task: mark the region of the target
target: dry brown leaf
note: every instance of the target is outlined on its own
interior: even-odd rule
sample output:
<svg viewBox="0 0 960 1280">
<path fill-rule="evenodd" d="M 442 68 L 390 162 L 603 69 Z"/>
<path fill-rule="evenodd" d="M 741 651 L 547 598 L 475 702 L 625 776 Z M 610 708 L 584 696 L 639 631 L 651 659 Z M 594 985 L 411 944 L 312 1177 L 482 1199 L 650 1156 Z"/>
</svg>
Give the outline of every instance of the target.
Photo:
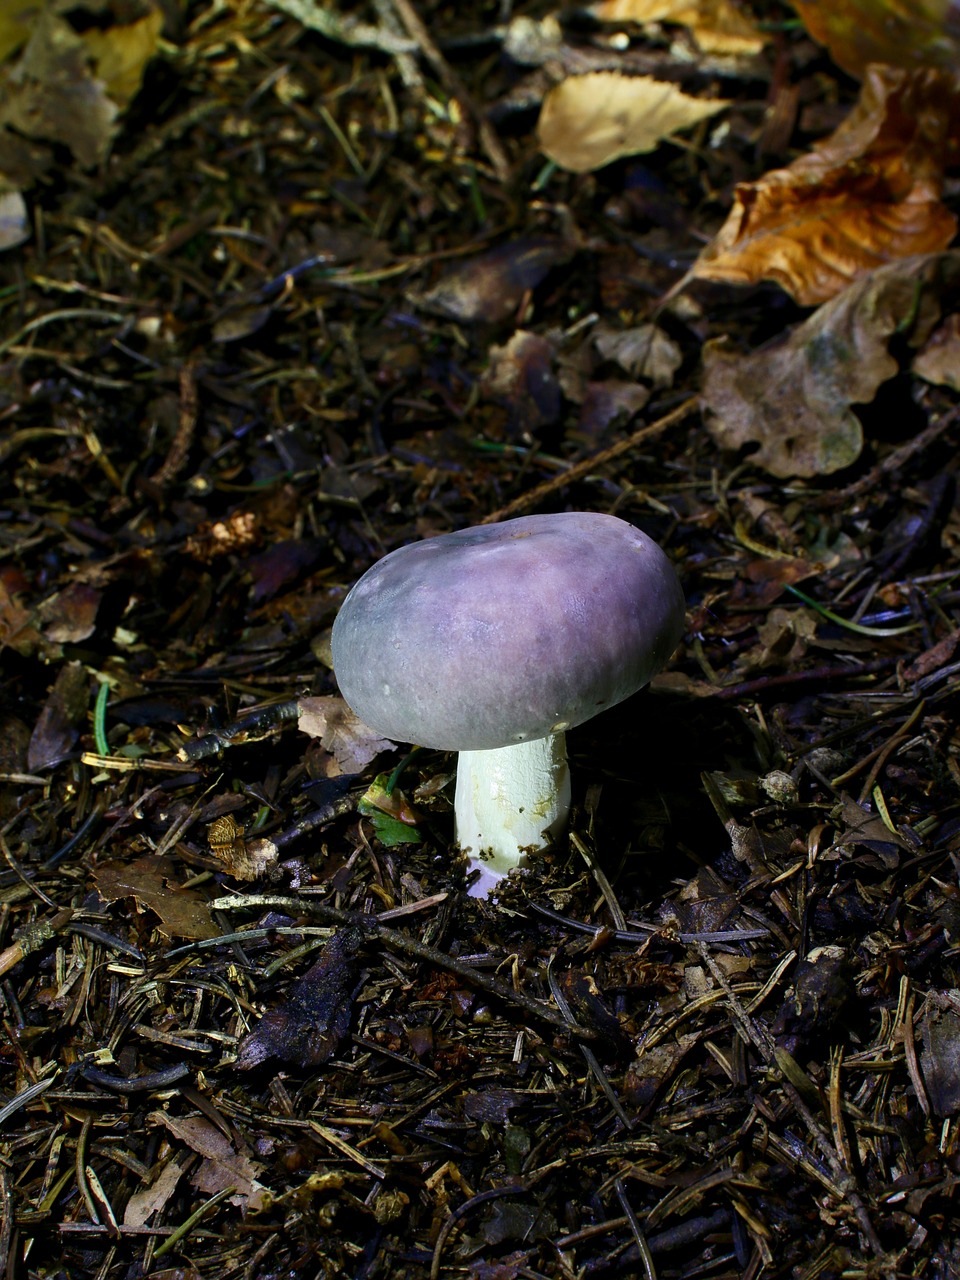
<svg viewBox="0 0 960 1280">
<path fill-rule="evenodd" d="M 907 68 L 930 65 L 952 71 L 960 62 L 960 48 L 953 0 L 845 0 L 835 4 L 817 0 L 791 0 L 812 38 L 828 47 L 834 62 L 859 79 L 871 62 Z"/>
<path fill-rule="evenodd" d="M 689 277 L 747 285 L 764 279 L 776 282 L 803 305 L 816 305 L 835 296 L 859 275 L 895 259 L 946 249 L 956 230 L 956 218 L 940 201 L 944 167 L 956 156 L 960 132 L 960 88 L 951 77 L 929 69 L 910 73 L 876 65 L 870 69 L 854 110 L 834 133 L 786 169 L 770 171 L 755 183 L 739 184 L 728 220 L 691 269 Z"/>
<path fill-rule="evenodd" d="M 513 315 L 529 291 L 537 287 L 554 267 L 570 262 L 575 246 L 559 237 L 543 236 L 520 236 L 482 254 L 449 267 L 434 286 L 424 291 L 410 290 L 410 297 L 415 304 L 444 317 L 466 323 L 478 322 L 497 323 Z"/>
<path fill-rule="evenodd" d="M 213 921 L 206 899 L 196 890 L 179 888 L 176 882 L 176 869 L 173 860 L 164 856 L 146 855 L 125 863 L 105 863 L 97 868 L 95 877 L 99 894 L 108 901 L 124 898 L 133 898 L 142 906 L 152 909 L 160 919 L 162 929 L 167 935 L 197 940 L 218 937 L 220 932 Z"/>
<path fill-rule="evenodd" d="M 213 1195 L 229 1187 L 235 1188 L 235 1194 L 229 1197 L 232 1204 L 243 1206 L 254 1213 L 261 1208 L 270 1191 L 257 1180 L 257 1174 L 263 1170 L 262 1163 L 252 1161 L 241 1152 L 237 1152 L 227 1136 L 202 1116 L 175 1117 L 164 1112 L 157 1111 L 150 1114 L 149 1120 L 164 1127 L 179 1140 L 202 1157 L 202 1164 L 190 1181 L 206 1195 Z"/>
<path fill-rule="evenodd" d="M 396 749 L 396 744 L 370 728 L 353 713 L 341 697 L 334 696 L 300 698 L 298 705 L 298 726 L 301 731 L 321 741 L 322 746 L 332 754 L 343 773 L 358 773 L 380 753 Z"/>
<path fill-rule="evenodd" d="M 895 333 L 917 345 L 923 344 L 938 318 L 940 293 L 960 283 L 960 251 L 922 256 L 889 265 L 861 278 L 837 298 L 823 306 L 775 346 L 746 357 L 728 350 L 722 342 L 708 343 L 704 350 L 703 404 L 710 413 L 706 426 L 721 446 L 731 449 L 759 445 L 751 460 L 778 477 L 831 474 L 855 461 L 862 447 L 862 426 L 848 406 L 871 401 L 881 383 L 899 371 L 896 360 L 888 353 L 887 342 Z"/>
<path fill-rule="evenodd" d="M 953 313 L 937 328 L 917 355 L 912 364 L 913 372 L 928 382 L 960 390 L 960 314 Z"/>
<path fill-rule="evenodd" d="M 90 676 L 81 662 L 70 662 L 61 668 L 51 688 L 31 734 L 27 758 L 27 768 L 33 774 L 60 764 L 71 752 L 77 740 L 90 703 Z"/>
<path fill-rule="evenodd" d="M 649 380 L 658 388 L 671 386 L 676 372 L 682 363 L 683 357 L 680 347 L 664 330 L 653 324 L 648 323 L 624 330 L 616 330 L 601 324 L 593 332 L 593 340 L 597 350 L 604 359 L 613 361 L 633 377 Z"/>
<path fill-rule="evenodd" d="M 760 52 L 767 40 L 757 26 L 730 0 L 601 0 L 591 7 L 592 14 L 601 21 L 647 23 L 665 21 L 689 28 L 699 48 L 707 53 L 731 56 L 751 56 Z"/>
<path fill-rule="evenodd" d="M 537 128 L 539 146 L 560 167 L 579 173 L 595 170 L 621 157 L 652 151 L 664 139 L 724 109 L 726 101 L 691 98 L 673 85 L 647 76 L 623 76 L 613 72 L 603 71 L 568 77 L 548 91 L 543 102 Z"/>
<path fill-rule="evenodd" d="M 161 1167 L 159 1175 L 145 1187 L 134 1191 L 124 1210 L 123 1223 L 126 1227 L 138 1228 L 145 1226 L 152 1215 L 165 1207 L 174 1193 L 184 1170 L 184 1165 L 176 1157 Z"/>
<path fill-rule="evenodd" d="M 116 128 L 117 107 L 107 96 L 104 84 L 91 73 L 89 54 L 83 40 L 66 21 L 45 10 L 34 19 L 29 40 L 16 63 L 0 72 L 0 124 L 27 138 L 55 141 L 66 145 L 81 165 L 92 167 L 105 158 Z"/>
</svg>

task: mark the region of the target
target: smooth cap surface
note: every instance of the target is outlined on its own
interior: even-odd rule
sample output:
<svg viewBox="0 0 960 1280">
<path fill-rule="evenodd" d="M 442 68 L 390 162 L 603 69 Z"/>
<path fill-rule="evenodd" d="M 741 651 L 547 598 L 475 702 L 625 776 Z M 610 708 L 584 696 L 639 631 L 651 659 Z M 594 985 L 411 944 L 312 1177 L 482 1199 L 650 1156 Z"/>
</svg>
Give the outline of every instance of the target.
<svg viewBox="0 0 960 1280">
<path fill-rule="evenodd" d="M 450 751 L 491 749 L 569 729 L 636 692 L 665 664 L 683 633 L 684 598 L 673 567 L 659 545 L 625 521 L 599 513 L 573 512 L 531 516 L 446 534 L 397 549 L 373 566 L 349 592 L 333 627 L 333 667 L 344 699 L 364 722 L 390 738 Z"/>
</svg>

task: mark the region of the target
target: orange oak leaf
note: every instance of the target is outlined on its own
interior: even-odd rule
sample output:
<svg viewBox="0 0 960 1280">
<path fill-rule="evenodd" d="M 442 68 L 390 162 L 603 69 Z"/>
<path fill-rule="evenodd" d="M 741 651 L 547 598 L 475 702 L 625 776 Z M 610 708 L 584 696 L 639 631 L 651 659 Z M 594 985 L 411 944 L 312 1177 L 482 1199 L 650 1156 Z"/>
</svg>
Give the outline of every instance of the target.
<svg viewBox="0 0 960 1280">
<path fill-rule="evenodd" d="M 857 104 L 838 129 L 787 168 L 771 171 L 754 183 L 739 184 L 727 221 L 681 283 L 697 278 L 745 285 L 768 279 L 777 283 L 802 305 L 814 306 L 833 297 L 863 273 L 900 258 L 946 249 L 956 231 L 956 217 L 940 202 L 944 169 L 957 156 L 960 139 L 960 87 L 952 77 L 929 68 L 912 72 L 876 65 L 869 67 Z"/>
<path fill-rule="evenodd" d="M 955 0 L 845 0 L 837 4 L 828 4 L 820 0 L 793 0 L 793 4 L 812 38 L 826 46 L 835 63 L 859 79 L 871 62 L 906 68 L 929 66 L 954 70 L 960 62 L 960 7 Z"/>
</svg>

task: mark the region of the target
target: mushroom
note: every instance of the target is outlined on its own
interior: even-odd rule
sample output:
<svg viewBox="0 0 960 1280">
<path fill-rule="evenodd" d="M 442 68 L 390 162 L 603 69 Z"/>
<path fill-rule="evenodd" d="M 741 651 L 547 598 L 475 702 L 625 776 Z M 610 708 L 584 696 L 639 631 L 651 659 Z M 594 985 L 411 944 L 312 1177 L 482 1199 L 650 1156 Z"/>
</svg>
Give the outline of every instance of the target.
<svg viewBox="0 0 960 1280">
<path fill-rule="evenodd" d="M 682 636 L 685 600 L 671 562 L 655 542 L 624 520 L 600 513 L 569 512 L 531 516 L 452 532 L 394 550 L 362 576 L 346 597 L 332 631 L 333 666 L 343 698 L 362 720 L 388 738 L 459 753 L 455 805 L 456 839 L 481 873 L 470 893 L 484 894 L 528 853 L 548 846 L 564 827 L 571 799 L 564 732 L 635 693 L 664 665 Z"/>
</svg>

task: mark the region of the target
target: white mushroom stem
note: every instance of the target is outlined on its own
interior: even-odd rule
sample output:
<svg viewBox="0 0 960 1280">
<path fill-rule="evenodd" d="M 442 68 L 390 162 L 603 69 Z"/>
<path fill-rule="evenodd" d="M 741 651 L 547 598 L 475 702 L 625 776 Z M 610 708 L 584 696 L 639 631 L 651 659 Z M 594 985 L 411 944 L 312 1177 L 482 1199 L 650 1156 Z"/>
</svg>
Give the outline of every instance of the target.
<svg viewBox="0 0 960 1280">
<path fill-rule="evenodd" d="M 469 854 L 470 869 L 479 868 L 480 877 L 470 890 L 471 896 L 483 896 L 513 868 L 522 865 L 524 853 L 547 847 L 566 823 L 570 801 L 570 785 L 564 733 L 558 733 L 496 749 L 459 752 L 455 802 L 456 838 L 461 848 Z"/>
</svg>

